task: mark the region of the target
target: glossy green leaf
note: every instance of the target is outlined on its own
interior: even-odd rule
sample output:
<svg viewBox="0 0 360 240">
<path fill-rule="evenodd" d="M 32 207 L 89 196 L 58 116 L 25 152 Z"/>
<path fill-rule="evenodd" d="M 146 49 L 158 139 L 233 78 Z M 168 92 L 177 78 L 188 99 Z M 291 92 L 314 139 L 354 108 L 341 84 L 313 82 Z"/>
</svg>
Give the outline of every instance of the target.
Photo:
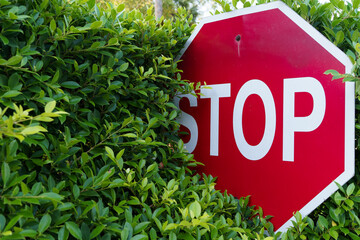
<svg viewBox="0 0 360 240">
<path fill-rule="evenodd" d="M 56 101 L 52 101 L 48 102 L 45 106 L 45 113 L 49 113 L 53 112 L 53 109 L 54 111 L 56 105 Z"/>
<path fill-rule="evenodd" d="M 10 98 L 15 97 L 21 94 L 21 92 L 15 90 L 11 90 L 6 92 L 0 97 L 3 98 Z"/>
<path fill-rule="evenodd" d="M 104 225 L 100 225 L 98 226 L 92 231 L 90 235 L 90 239 L 92 239 L 96 237 L 102 232 L 105 227 Z"/>
<path fill-rule="evenodd" d="M 74 198 L 77 199 L 80 195 L 80 190 L 78 186 L 79 185 L 74 185 L 72 190 L 73 192 Z"/>
<path fill-rule="evenodd" d="M 10 65 L 11 66 L 16 65 L 21 62 L 21 61 L 23 57 L 18 55 L 16 56 L 14 56 L 7 60 L 6 65 Z"/>
<path fill-rule="evenodd" d="M 40 234 L 45 232 L 49 227 L 51 223 L 52 219 L 50 215 L 46 214 L 47 215 L 44 215 L 41 219 L 39 223 L 38 230 L 38 231 Z"/>
<path fill-rule="evenodd" d="M 56 202 L 61 202 L 61 201 L 64 197 L 56 193 L 52 192 L 46 192 L 48 193 L 44 193 L 39 196 L 40 198 L 50 200 Z"/>
<path fill-rule="evenodd" d="M 22 219 L 22 215 L 17 215 L 15 216 L 9 220 L 8 224 L 6 226 L 3 231 L 4 232 L 8 231 L 8 230 L 12 229 L 12 228 L 20 219 L 21 217 Z"/>
<path fill-rule="evenodd" d="M 340 31 L 336 33 L 336 38 L 335 36 L 336 40 L 337 45 L 338 44 L 343 42 L 345 36 L 343 31 Z"/>
<path fill-rule="evenodd" d="M 111 38 L 110 40 L 109 38 L 108 45 L 114 45 L 118 44 L 118 38 Z"/>
<path fill-rule="evenodd" d="M 27 127 L 23 130 L 21 132 L 22 135 L 31 135 L 36 134 L 42 132 L 46 132 L 48 131 L 44 128 L 40 126 L 36 126 L 32 127 Z"/>
<path fill-rule="evenodd" d="M 115 159 L 115 157 L 114 153 L 112 149 L 106 146 L 105 149 L 107 153 L 107 154 L 111 159 Z"/>
<path fill-rule="evenodd" d="M 194 201 L 194 202 L 190 204 L 189 209 L 189 211 L 191 218 L 198 218 L 201 214 L 201 206 L 198 201 Z"/>
<path fill-rule="evenodd" d="M 2 179 L 5 186 L 6 186 L 7 183 L 10 177 L 10 168 L 8 164 L 7 162 L 6 164 L 5 160 L 2 164 L 1 171 Z"/>
<path fill-rule="evenodd" d="M 55 33 L 54 32 L 56 29 L 56 23 L 54 19 L 53 18 L 50 22 L 50 29 L 51 33 Z"/>
<path fill-rule="evenodd" d="M 62 86 L 69 89 L 76 89 L 80 87 L 81 87 L 77 82 L 71 81 L 68 81 L 61 83 L 61 87 Z"/>
<path fill-rule="evenodd" d="M 65 227 L 64 225 L 59 231 L 58 234 L 58 238 L 56 239 L 61 240 L 67 240 L 69 236 L 69 232 Z"/>
<path fill-rule="evenodd" d="M 120 70 L 122 72 L 123 72 L 128 69 L 129 65 L 129 63 L 123 63 L 120 67 L 119 71 Z"/>
<path fill-rule="evenodd" d="M 6 223 L 6 219 L 4 215 L 0 214 L 0 231 L 2 231 L 5 227 Z"/>
<path fill-rule="evenodd" d="M 352 183 L 347 187 L 346 192 L 346 194 L 349 196 L 354 192 L 355 188 L 355 184 L 353 183 Z"/>
<path fill-rule="evenodd" d="M 71 235 L 77 239 L 82 239 L 82 234 L 80 229 L 76 223 L 69 221 L 71 222 L 66 222 L 65 224 L 66 228 L 70 233 Z"/>
<path fill-rule="evenodd" d="M 169 240 L 177 240 L 176 234 L 173 232 L 171 232 L 169 238 Z"/>
<path fill-rule="evenodd" d="M 30 229 L 26 229 L 20 232 L 20 234 L 21 236 L 31 238 L 29 239 L 34 239 L 38 233 L 37 231 Z"/>
<path fill-rule="evenodd" d="M 3 43 L 5 45 L 9 44 L 9 42 L 8 38 L 7 38 L 1 34 L 0 35 L 0 39 Z"/>
<path fill-rule="evenodd" d="M 146 227 L 149 226 L 150 222 L 144 222 L 137 224 L 134 228 L 134 234 L 136 234 L 142 232 L 144 230 L 145 230 Z"/>
<path fill-rule="evenodd" d="M 92 23 L 90 27 L 92 29 L 96 29 L 101 27 L 103 23 L 102 21 L 96 21 Z"/>
</svg>

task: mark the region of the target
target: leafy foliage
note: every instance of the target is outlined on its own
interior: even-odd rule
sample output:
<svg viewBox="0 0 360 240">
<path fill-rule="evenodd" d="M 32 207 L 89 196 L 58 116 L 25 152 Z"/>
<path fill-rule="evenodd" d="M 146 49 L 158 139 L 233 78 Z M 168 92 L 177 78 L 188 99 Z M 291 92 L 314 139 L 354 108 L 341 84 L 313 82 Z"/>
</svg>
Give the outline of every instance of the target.
<svg viewBox="0 0 360 240">
<path fill-rule="evenodd" d="M 356 170 L 355 177 L 344 187 L 339 186 L 339 190 L 333 196 L 320 206 L 309 216 L 304 218 L 298 213 L 295 214 L 294 226 L 283 235 L 282 239 L 360 239 L 360 221 L 358 216 L 360 215 L 360 167 L 359 163 L 360 133 L 360 49 L 360 36 L 359 32 L 360 24 L 360 10 L 359 12 L 360 1 L 356 0 L 351 1 L 332 0 L 328 3 L 320 3 L 316 0 L 305 1 L 291 0 L 283 1 L 311 24 L 348 55 L 354 66 L 352 74 L 340 74 L 334 70 L 328 70 L 324 74 L 332 74 L 334 80 L 339 79 L 343 79 L 343 81 L 354 81 L 356 85 L 356 154 Z M 229 11 L 241 5 L 243 7 L 249 7 L 254 3 L 246 0 L 233 0 L 232 3 L 222 0 L 216 0 L 221 6 L 224 12 Z M 258 0 L 258 4 L 269 2 L 268 0 Z M 215 14 L 221 13 L 218 10 Z"/>
<path fill-rule="evenodd" d="M 162 0 L 163 14 L 164 18 L 168 19 L 176 16 L 177 10 L 180 8 L 186 8 L 195 20 L 199 15 L 199 9 L 198 7 L 204 4 L 210 0 Z M 131 10 L 136 9 L 142 12 L 142 13 L 146 13 L 148 9 L 153 7 L 155 1 L 151 0 L 144 0 L 140 1 L 136 0 L 113 0 L 109 1 L 101 0 L 95 0 L 99 3 L 101 3 L 101 6 L 108 6 L 109 2 L 116 6 L 120 4 L 124 4 L 124 5 L 127 10 Z"/>
<path fill-rule="evenodd" d="M 150 10 L 146 16 L 137 11 L 124 12 L 124 5 L 102 9 L 93 1 L 29 0 L 0 1 L 0 106 L 1 110 L 0 151 L 0 239 L 128 239 L 263 239 L 266 234 L 273 234 L 271 223 L 267 222 L 260 208 L 248 206 L 249 198 L 236 199 L 228 194 L 222 194 L 214 189 L 215 184 L 212 176 L 195 176 L 190 168 L 197 164 L 191 155 L 184 150 L 183 142 L 176 136 L 180 126 L 175 120 L 178 110 L 172 102 L 175 93 L 191 93 L 195 87 L 182 79 L 174 59 L 193 29 L 185 10 L 179 9 L 177 18 L 172 21 L 164 20 L 158 23 Z"/>
</svg>

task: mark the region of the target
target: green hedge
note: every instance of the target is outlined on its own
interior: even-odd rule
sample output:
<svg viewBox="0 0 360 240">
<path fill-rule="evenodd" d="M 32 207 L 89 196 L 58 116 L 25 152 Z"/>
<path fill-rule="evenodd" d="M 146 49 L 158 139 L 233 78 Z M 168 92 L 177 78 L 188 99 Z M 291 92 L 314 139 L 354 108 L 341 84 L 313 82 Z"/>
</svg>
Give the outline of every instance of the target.
<svg viewBox="0 0 360 240">
<path fill-rule="evenodd" d="M 126 12 L 123 5 L 101 9 L 95 4 L 95 0 L 70 1 L 64 0 L 0 0 L 0 239 L 127 239 L 264 239 L 266 232 L 273 236 L 272 225 L 263 217 L 261 209 L 248 206 L 249 198 L 236 199 L 226 193 L 222 194 L 214 189 L 215 181 L 212 177 L 194 175 L 190 167 L 197 165 L 192 155 L 184 151 L 183 144 L 177 135 L 179 125 L 175 120 L 179 111 L 171 101 L 176 92 L 190 93 L 195 87 L 182 79 L 174 59 L 193 29 L 185 10 L 179 9 L 179 16 L 171 20 L 156 21 L 151 11 L 144 15 L 137 11 Z"/>
</svg>

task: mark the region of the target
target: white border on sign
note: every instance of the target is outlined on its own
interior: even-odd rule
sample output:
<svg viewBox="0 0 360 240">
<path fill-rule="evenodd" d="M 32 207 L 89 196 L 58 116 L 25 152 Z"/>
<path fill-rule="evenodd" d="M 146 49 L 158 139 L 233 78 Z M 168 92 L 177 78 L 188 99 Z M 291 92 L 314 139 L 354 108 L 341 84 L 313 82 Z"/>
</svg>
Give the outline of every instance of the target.
<svg viewBox="0 0 360 240">
<path fill-rule="evenodd" d="M 180 59 L 201 29 L 206 24 L 235 17 L 274 9 L 278 9 L 283 13 L 317 42 L 326 50 L 344 65 L 346 73 L 351 73 L 353 65 L 345 53 L 344 53 L 319 32 L 283 2 L 278 1 L 252 7 L 240 9 L 234 11 L 212 16 L 202 19 L 194 30 L 194 31 L 185 44 L 179 55 L 176 59 Z M 354 176 L 355 170 L 355 88 L 355 84 L 352 82 L 346 82 L 345 85 L 345 171 L 340 175 L 330 184 L 325 188 L 299 211 L 304 216 L 308 215 L 336 191 L 338 188 L 335 182 L 343 185 Z M 294 217 L 292 217 L 276 231 L 284 232 L 292 225 L 292 221 L 296 221 Z"/>
</svg>

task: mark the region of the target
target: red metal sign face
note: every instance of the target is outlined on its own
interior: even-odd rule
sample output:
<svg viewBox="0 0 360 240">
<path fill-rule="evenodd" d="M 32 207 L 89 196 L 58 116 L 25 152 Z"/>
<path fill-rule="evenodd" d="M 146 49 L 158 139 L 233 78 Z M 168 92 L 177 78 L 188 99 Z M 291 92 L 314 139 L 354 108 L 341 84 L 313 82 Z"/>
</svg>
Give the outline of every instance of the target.
<svg viewBox="0 0 360 240">
<path fill-rule="evenodd" d="M 176 101 L 183 112 L 180 122 L 189 135 L 183 139 L 188 150 L 194 154 L 197 160 L 205 163 L 202 172 L 218 177 L 217 189 L 226 190 L 237 197 L 252 195 L 251 203 L 262 207 L 265 214 L 274 216 L 272 221 L 276 229 L 284 230 L 289 225 L 294 211 L 298 210 L 305 215 L 312 211 L 337 189 L 334 181 L 343 184 L 354 175 L 354 102 L 354 87 L 352 83 L 345 84 L 340 81 L 331 81 L 331 76 L 324 75 L 325 70 L 334 69 L 340 72 L 348 72 L 351 68 L 351 64 L 346 56 L 306 22 L 282 2 L 277 2 L 210 17 L 207 21 L 200 23 L 183 50 L 180 66 L 183 71 L 183 78 L 195 82 L 205 82 L 211 87 L 200 90 L 204 95 L 197 99 L 189 94 Z"/>
</svg>

